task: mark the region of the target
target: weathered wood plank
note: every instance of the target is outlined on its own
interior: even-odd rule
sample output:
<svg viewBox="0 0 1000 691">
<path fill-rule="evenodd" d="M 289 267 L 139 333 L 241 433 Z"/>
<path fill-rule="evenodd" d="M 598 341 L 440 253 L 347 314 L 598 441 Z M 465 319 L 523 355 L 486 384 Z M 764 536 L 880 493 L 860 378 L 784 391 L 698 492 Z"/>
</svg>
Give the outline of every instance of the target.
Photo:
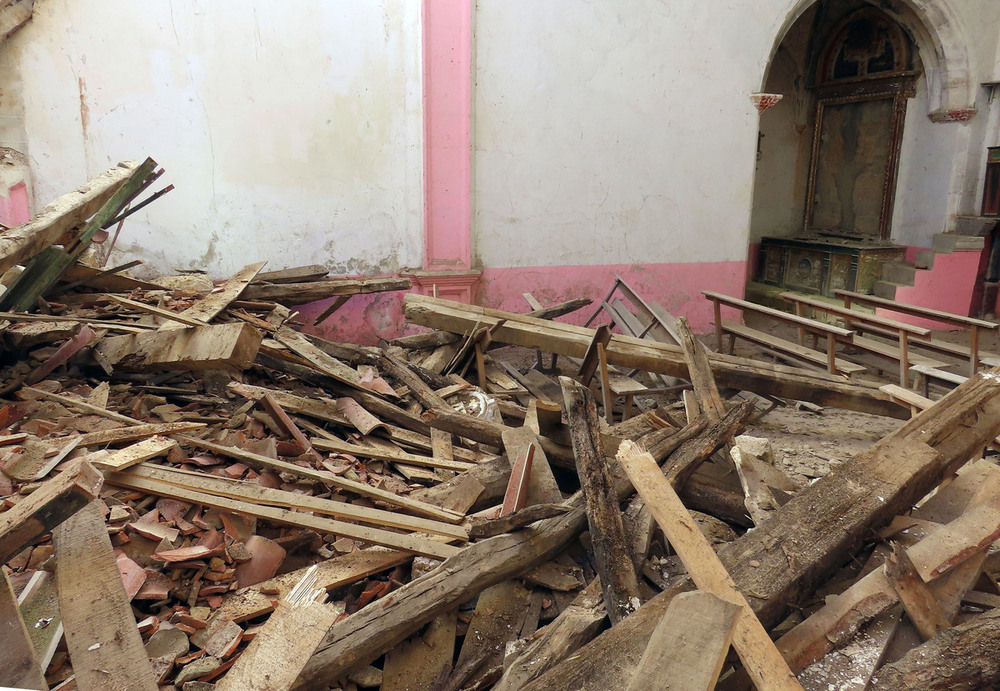
<svg viewBox="0 0 1000 691">
<path fill-rule="evenodd" d="M 56 243 L 68 232 L 96 213 L 129 178 L 140 164 L 130 161 L 120 163 L 73 191 L 49 203 L 27 223 L 5 231 L 0 237 L 0 274 L 17 264 L 22 263 L 45 248 Z"/>
<path fill-rule="evenodd" d="M 0 563 L 6 563 L 23 549 L 37 540 L 87 505 L 97 496 L 103 484 L 103 476 L 91 464 L 84 462 L 74 465 L 44 482 L 41 487 L 6 511 L 0 514 Z"/>
<path fill-rule="evenodd" d="M 5 570 L 0 569 L 0 639 L 4 642 L 0 649 L 0 685 L 7 687 L 41 689 L 48 690 L 44 675 L 30 639 L 10 583 Z"/>
<path fill-rule="evenodd" d="M 233 323 L 192 327 L 118 336 L 104 339 L 97 349 L 107 362 L 118 368 L 141 371 L 151 369 L 186 370 L 227 369 L 241 370 L 250 366 L 256 356 L 263 337 L 260 331 L 247 323 Z"/>
<path fill-rule="evenodd" d="M 581 487 L 586 497 L 588 522 L 597 571 L 602 583 L 606 608 L 612 624 L 616 624 L 635 611 L 641 602 L 636 574 L 622 520 L 622 515 L 612 478 L 599 436 L 599 423 L 593 398 L 588 389 L 566 377 L 560 378 Z"/>
<path fill-rule="evenodd" d="M 82 688 L 125 690 L 145 689 L 156 691 L 157 685 L 143 646 L 124 588 L 101 511 L 97 503 L 91 503 L 53 531 L 56 557 L 60 609 L 67 645 L 78 685 Z"/>
<path fill-rule="evenodd" d="M 760 689 L 801 689 L 793 674 L 744 597 L 689 513 L 650 455 L 642 451 L 631 442 L 622 443 L 617 457 L 672 546 L 678 554 L 697 586 L 737 605 L 741 611 L 736 621 L 733 643 L 752 680 Z"/>
<path fill-rule="evenodd" d="M 707 592 L 696 591 L 682 594 L 675 598 L 653 633 L 627 691 L 645 691 L 649 689 L 660 688 L 676 691 L 713 691 L 728 652 L 740 611 L 739 606 Z M 684 338 L 683 327 L 679 327 L 680 335 Z"/>
</svg>

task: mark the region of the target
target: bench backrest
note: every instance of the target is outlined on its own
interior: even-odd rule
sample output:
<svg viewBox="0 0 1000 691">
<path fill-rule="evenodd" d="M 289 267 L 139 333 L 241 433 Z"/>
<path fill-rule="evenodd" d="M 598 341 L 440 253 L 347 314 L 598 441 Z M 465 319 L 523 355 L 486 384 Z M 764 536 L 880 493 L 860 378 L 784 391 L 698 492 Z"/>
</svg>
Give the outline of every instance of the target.
<svg viewBox="0 0 1000 691">
<path fill-rule="evenodd" d="M 863 323 L 887 328 L 898 331 L 904 331 L 911 335 L 922 337 L 928 337 L 932 334 L 930 329 L 915 326 L 869 313 L 862 312 L 839 305 L 832 304 L 813 298 L 792 293 L 784 292 L 779 295 L 787 302 L 801 304 L 831 314 Z"/>
<path fill-rule="evenodd" d="M 989 329 L 997 329 L 1000 324 L 975 318 L 899 302 L 871 295 L 844 290 L 835 290 L 834 294 L 843 299 L 868 306 L 879 307 L 889 310 L 968 328 L 974 327 Z"/>
<path fill-rule="evenodd" d="M 839 327 L 789 313 L 712 291 L 703 291 L 703 295 L 712 301 L 742 310 L 757 313 L 779 321 L 809 330 L 813 332 L 845 339 L 851 339 L 855 332 L 852 330 Z"/>
</svg>

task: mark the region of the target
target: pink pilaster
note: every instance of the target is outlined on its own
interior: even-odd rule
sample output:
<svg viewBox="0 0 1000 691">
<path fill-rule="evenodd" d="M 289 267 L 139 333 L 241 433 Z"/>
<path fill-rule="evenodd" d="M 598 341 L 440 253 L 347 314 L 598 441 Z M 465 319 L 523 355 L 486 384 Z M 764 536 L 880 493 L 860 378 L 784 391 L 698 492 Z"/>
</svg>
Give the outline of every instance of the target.
<svg viewBox="0 0 1000 691">
<path fill-rule="evenodd" d="M 420 291 L 429 293 L 436 289 L 440 295 L 469 302 L 478 273 L 471 270 L 471 188 L 472 0 L 422 0 L 423 56 L 425 247 L 424 270 L 411 276 Z"/>
</svg>

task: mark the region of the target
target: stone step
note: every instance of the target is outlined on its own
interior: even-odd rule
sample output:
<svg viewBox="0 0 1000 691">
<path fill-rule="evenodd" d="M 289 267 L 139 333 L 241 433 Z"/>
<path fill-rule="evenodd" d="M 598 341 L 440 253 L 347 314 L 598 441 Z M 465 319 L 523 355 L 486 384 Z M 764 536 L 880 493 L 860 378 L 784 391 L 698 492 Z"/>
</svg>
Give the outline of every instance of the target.
<svg viewBox="0 0 1000 691">
<path fill-rule="evenodd" d="M 937 253 L 931 249 L 922 249 L 916 251 L 915 258 L 915 267 L 921 269 L 932 269 L 934 262 L 934 258 Z"/>
<path fill-rule="evenodd" d="M 904 287 L 906 286 L 904 284 L 883 280 L 879 280 L 874 284 L 873 294 L 878 297 L 886 299 L 895 299 L 897 289 Z"/>
<path fill-rule="evenodd" d="M 935 251 L 940 252 L 950 253 L 954 251 L 980 251 L 984 248 L 985 238 L 980 236 L 962 235 L 954 233 L 941 233 L 933 236 L 932 243 L 932 247 Z"/>
<path fill-rule="evenodd" d="M 881 280 L 906 285 L 914 285 L 915 279 L 915 275 L 918 269 L 913 265 L 902 262 L 888 262 L 882 265 Z"/>
</svg>

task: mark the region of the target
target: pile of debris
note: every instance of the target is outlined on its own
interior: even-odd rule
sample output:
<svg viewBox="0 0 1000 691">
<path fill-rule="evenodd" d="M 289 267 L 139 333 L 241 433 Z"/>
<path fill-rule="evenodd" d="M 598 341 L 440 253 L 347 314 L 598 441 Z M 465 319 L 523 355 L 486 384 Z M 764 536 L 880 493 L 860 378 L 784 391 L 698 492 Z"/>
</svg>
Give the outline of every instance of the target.
<svg viewBox="0 0 1000 691">
<path fill-rule="evenodd" d="M 978 456 L 1000 431 L 1000 373 L 978 375 L 809 487 L 800 489 L 773 466 L 766 441 L 741 436 L 759 401 L 787 398 L 902 418 L 910 414 L 874 385 L 704 350 L 681 319 L 604 300 L 621 334 L 552 321 L 589 303 L 580 299 L 519 315 L 410 294 L 404 299 L 407 320 L 435 330 L 373 347 L 327 341 L 302 332 L 289 305 L 337 296 L 327 314 L 358 292 L 406 289 L 405 279 L 329 279 L 321 266 L 265 273 L 258 263 L 217 284 L 167 277 L 142 281 L 93 261 L 93 239 L 127 215 L 126 205 L 151 183 L 155 163 L 122 165 L 42 211 L 33 222 L 0 234 L 0 268 L 25 267 L 4 277 L 0 419 L 0 564 L 0 622 L 5 630 L 0 685 L 34 688 L 417 689 L 678 688 L 978 688 L 1000 678 L 998 588 L 989 549 L 1000 534 L 1000 468 Z M 538 367 L 518 370 L 490 352 L 508 344 L 537 350 Z M 554 356 L 547 376 L 542 353 Z"/>
</svg>

